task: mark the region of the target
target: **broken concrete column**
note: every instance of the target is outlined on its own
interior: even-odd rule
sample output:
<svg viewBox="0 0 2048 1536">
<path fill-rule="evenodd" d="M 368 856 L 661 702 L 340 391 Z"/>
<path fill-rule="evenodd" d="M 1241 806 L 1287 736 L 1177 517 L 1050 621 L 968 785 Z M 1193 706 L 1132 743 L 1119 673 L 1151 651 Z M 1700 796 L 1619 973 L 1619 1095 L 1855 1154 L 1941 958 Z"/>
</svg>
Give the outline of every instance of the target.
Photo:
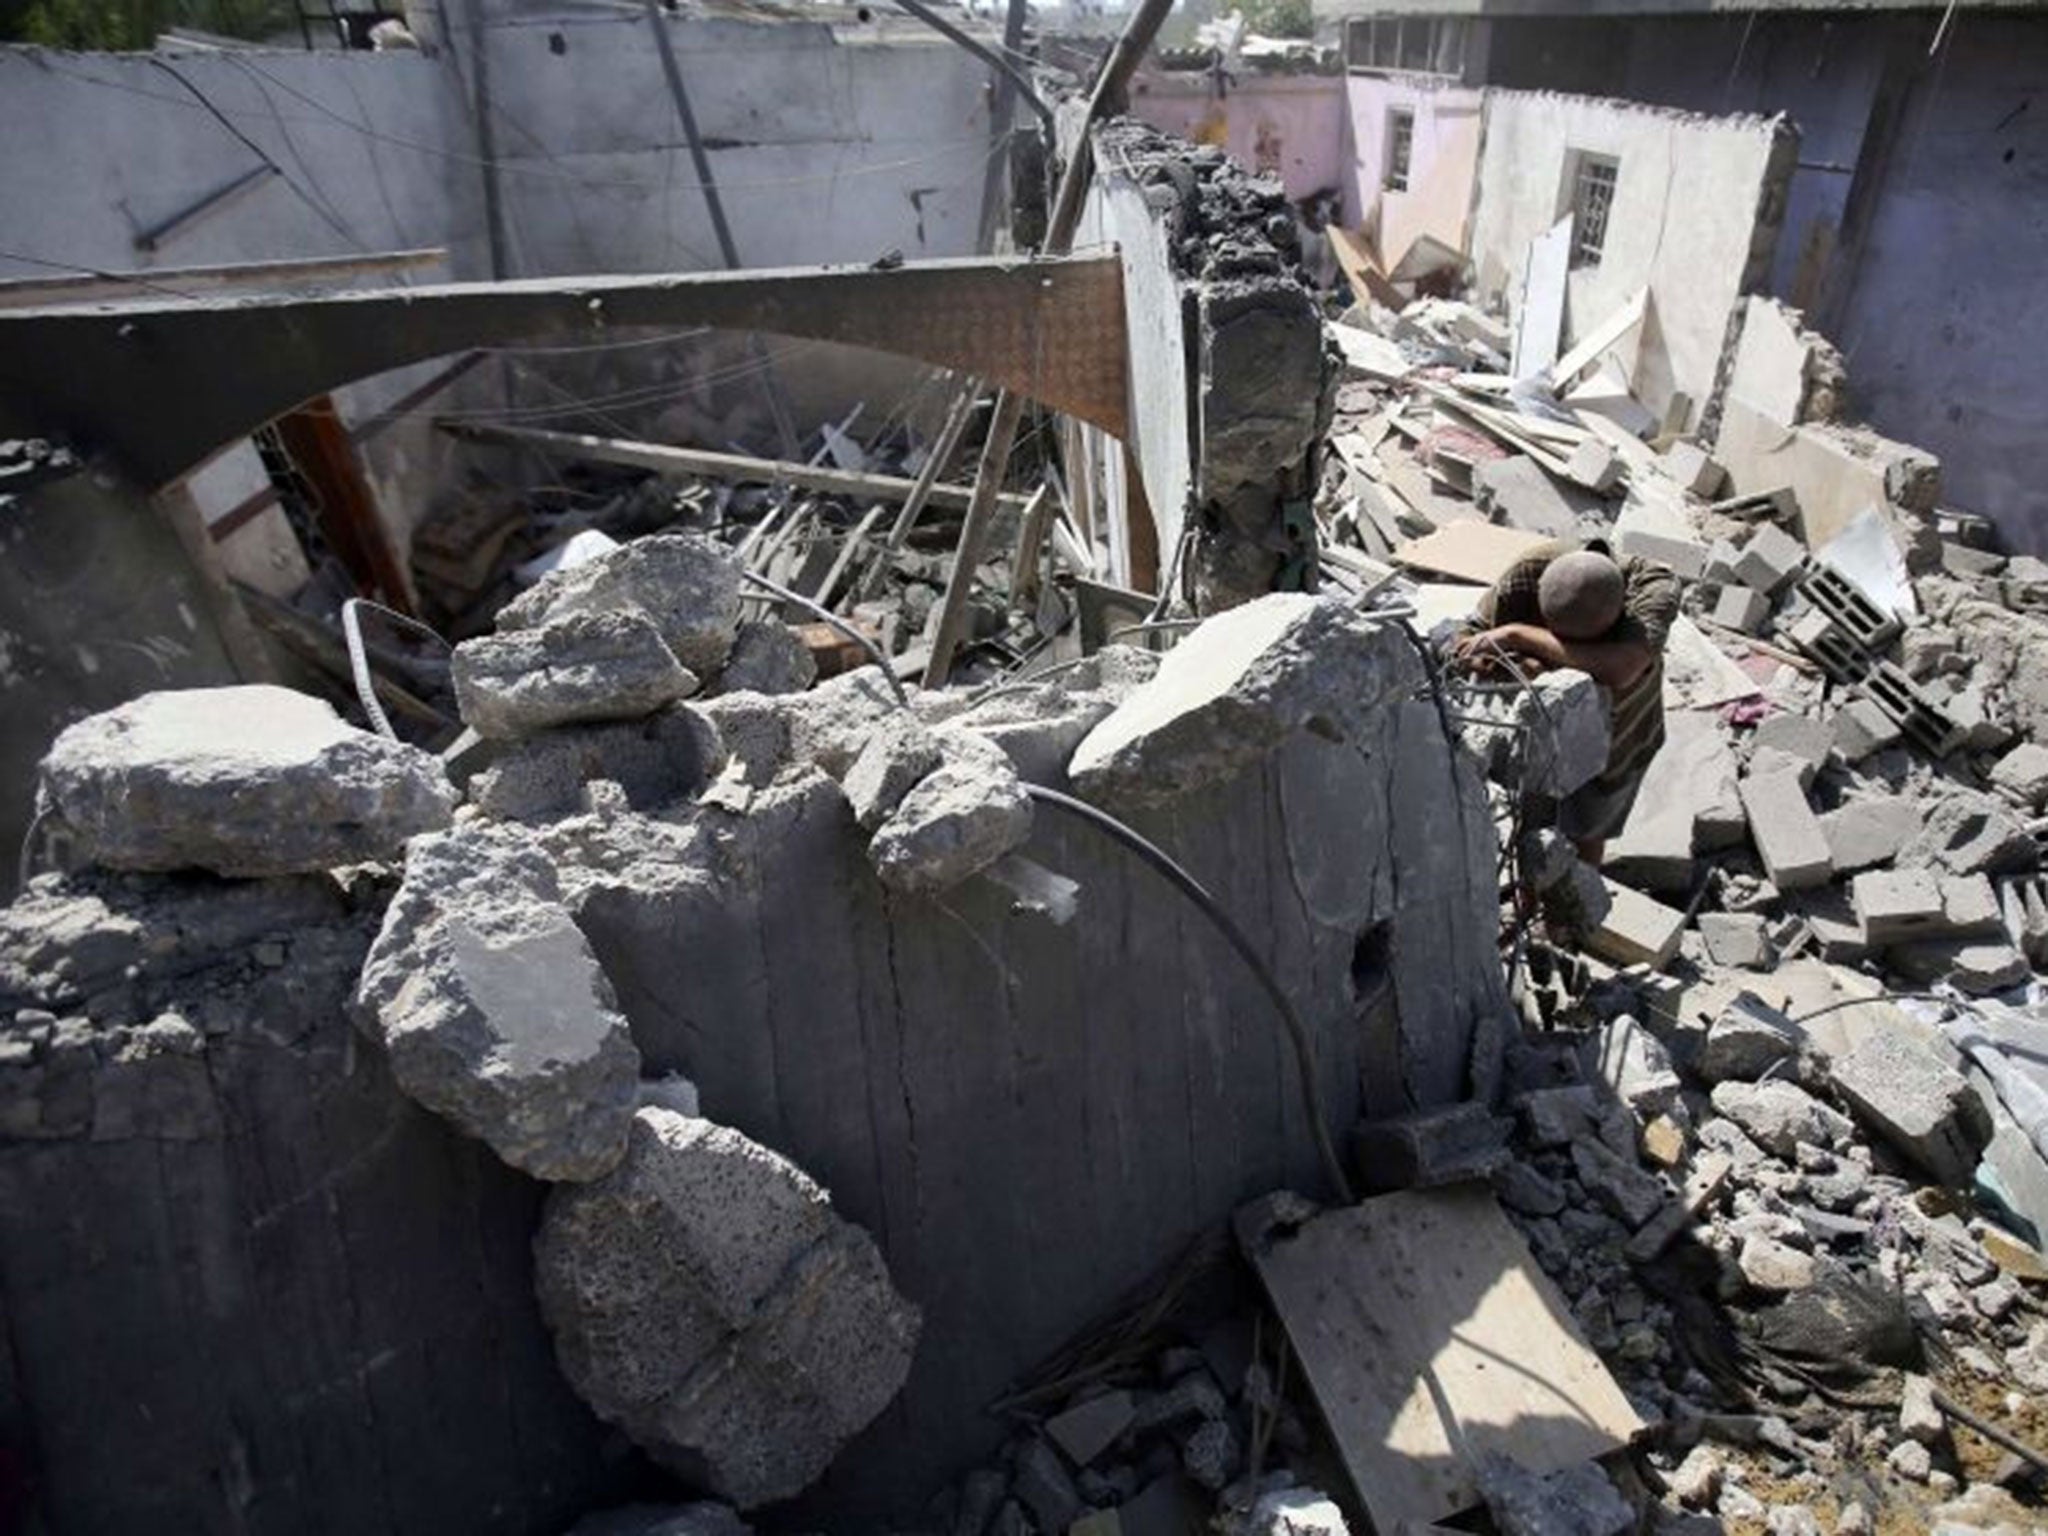
<svg viewBox="0 0 2048 1536">
<path fill-rule="evenodd" d="M 436 759 L 417 748 L 348 726 L 325 702 L 286 688 L 250 686 L 151 693 L 71 726 L 59 736 L 41 766 L 41 793 L 48 808 L 71 830 L 84 857 L 112 868 L 151 871 L 197 868 L 228 876 L 251 877 L 314 871 L 393 856 L 408 837 L 448 825 L 458 796 Z"/>
<path fill-rule="evenodd" d="M 638 719 L 695 690 L 698 678 L 680 664 L 651 621 L 636 611 L 570 612 L 534 628 L 478 637 L 454 648 L 451 675 L 462 720 L 486 739 L 509 740 L 570 723 Z"/>
<path fill-rule="evenodd" d="M 1271 594 L 1203 622 L 1169 653 L 1155 674 L 1082 740 L 1068 766 L 1073 783 L 1086 795 L 1136 804 L 1162 803 L 1233 775 L 1270 754 L 1291 732 L 1305 728 L 1343 740 L 1386 700 L 1422 682 L 1422 665 L 1398 628 L 1366 619 L 1342 602 L 1297 594 Z"/>
<path fill-rule="evenodd" d="M 1832 1065 L 1832 1083 L 1860 1120 L 1940 1183 L 1955 1188 L 1967 1186 L 1993 1133 L 1993 1120 L 1974 1087 L 1952 1067 L 1890 1033 L 1881 1030 L 1870 1033 L 1855 1049 Z"/>
<path fill-rule="evenodd" d="M 509 1164 L 544 1180 L 586 1180 L 604 1174 L 623 1156 L 641 1060 L 604 974 L 560 899 L 556 875 L 546 857 L 515 832 L 477 823 L 415 841 L 408 851 L 405 876 L 364 966 L 352 1009 L 361 1028 L 384 1047 L 399 1084 L 410 1096 L 490 1145 Z"/>
<path fill-rule="evenodd" d="M 699 533 L 673 533 L 647 536 L 613 548 L 583 563 L 554 572 L 500 610 L 495 623 L 501 632 L 536 628 L 571 614 L 635 612 L 650 620 L 679 663 L 701 678 L 725 665 L 740 619 L 740 569 L 725 548 Z"/>
<path fill-rule="evenodd" d="M 730 1129 L 649 1106 L 634 1115 L 626 1157 L 611 1174 L 593 1183 L 555 1187 L 535 1241 L 536 1287 L 565 1375 L 601 1417 L 619 1426 L 656 1460 L 745 1510 L 791 1496 L 815 1482 L 845 1442 L 885 1408 L 903 1384 L 920 1329 L 920 1312 L 896 1292 L 872 1238 L 834 1213 L 826 1192 L 789 1161 Z"/>
</svg>

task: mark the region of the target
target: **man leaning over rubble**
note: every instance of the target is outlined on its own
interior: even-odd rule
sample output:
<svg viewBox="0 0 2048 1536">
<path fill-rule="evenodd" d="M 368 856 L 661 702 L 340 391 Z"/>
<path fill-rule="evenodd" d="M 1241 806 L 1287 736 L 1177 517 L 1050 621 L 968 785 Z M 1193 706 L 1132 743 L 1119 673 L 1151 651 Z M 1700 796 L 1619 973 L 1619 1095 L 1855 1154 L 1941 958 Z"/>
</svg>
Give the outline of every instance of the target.
<svg viewBox="0 0 2048 1536">
<path fill-rule="evenodd" d="M 1508 662 L 1526 673 L 1562 668 L 1582 670 L 1602 686 L 1610 709 L 1610 749 L 1604 770 L 1560 804 L 1558 826 L 1588 864 L 1600 865 L 1606 842 L 1624 826 L 1649 765 L 1664 741 L 1662 652 L 1680 605 L 1679 584 L 1670 568 L 1636 556 L 1616 560 L 1597 544 L 1587 548 L 1554 541 L 1529 552 L 1507 570 L 1478 605 L 1478 628 L 1460 639 L 1455 652 L 1460 663 L 1482 669 Z"/>
</svg>

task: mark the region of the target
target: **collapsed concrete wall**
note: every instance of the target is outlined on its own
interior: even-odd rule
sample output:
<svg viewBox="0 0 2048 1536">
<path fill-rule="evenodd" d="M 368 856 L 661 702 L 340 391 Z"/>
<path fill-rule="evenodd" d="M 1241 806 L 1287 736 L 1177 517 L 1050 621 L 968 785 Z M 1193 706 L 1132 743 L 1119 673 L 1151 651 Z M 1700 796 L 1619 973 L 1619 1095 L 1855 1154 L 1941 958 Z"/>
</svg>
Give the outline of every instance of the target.
<svg viewBox="0 0 2048 1536">
<path fill-rule="evenodd" d="M 1567 276 L 1564 343 L 1569 346 L 1620 311 L 1637 289 L 1650 289 L 1649 313 L 1636 332 L 1631 393 L 1660 417 L 1681 393 L 1690 405 L 1677 427 L 1690 430 L 1707 416 L 1743 294 L 1762 290 L 1768 279 L 1797 148 L 1797 134 L 1785 118 L 1706 118 L 1594 98 L 1493 89 L 1487 92 L 1484 139 L 1469 253 L 1481 291 L 1502 295 L 1516 290 L 1531 242 L 1573 210 L 1577 171 L 1589 155 L 1612 165 L 1611 189 L 1599 254 L 1577 258 Z"/>
<path fill-rule="evenodd" d="M 1197 909 L 1093 826 L 1006 810 L 1020 773 L 1098 795 L 1185 862 L 1247 930 L 1306 1020 L 1325 1128 L 1492 1092 L 1506 1013 L 1495 956 L 1494 834 L 1476 772 L 1446 732 L 1406 637 L 1330 601 L 1280 594 L 1232 613 L 1176 666 L 1115 650 L 1059 677 L 994 696 L 919 695 L 914 726 L 866 671 L 782 697 L 741 692 L 669 706 L 647 722 L 572 724 L 507 744 L 453 828 L 412 845 L 401 905 L 374 871 L 225 884 L 188 875 L 46 877 L 1 932 L 0 1300 L 17 1346 L 10 1408 L 57 1526 L 95 1529 L 154 1511 L 187 1528 L 332 1529 L 558 1529 L 564 1504 L 610 1478 L 592 1423 L 548 1365 L 527 1252 L 540 1188 L 501 1159 L 569 1180 L 549 1196 L 542 1293 L 563 1370 L 601 1411 L 670 1465 L 743 1503 L 786 1494 L 832 1462 L 801 1511 L 828 1528 L 896 1521 L 1000 1432 L 982 1410 L 1007 1385 L 1251 1194 L 1321 1181 L 1299 1073 L 1266 995 Z M 504 905 L 511 888 L 481 851 L 504 845 L 601 969 L 601 985 L 518 984 L 531 926 L 493 922 L 415 949 L 412 983 L 364 959 L 420 928 L 421 900 L 465 867 Z M 625 1022 L 645 1080 L 627 1143 L 568 1165 L 534 1157 L 535 1138 L 576 1146 L 551 1065 L 568 1014 Z M 425 1001 L 497 1097 L 423 1089 L 445 1122 L 411 1104 L 378 1048 L 408 999 Z M 801 1284 L 719 1268 L 719 1243 L 736 1258 L 783 1244 Z M 181 1435 L 96 1422 L 110 1399 L 176 1412 Z M 708 1211 L 779 1211 L 736 1247 Z M 358 972 L 375 1026 L 352 1034 L 343 1011 Z M 820 1187 L 860 1235 L 817 1223 Z M 609 1126 L 619 1111 L 609 1090 L 584 1108 Z M 106 1215 L 135 1240 L 108 1257 Z"/>
<path fill-rule="evenodd" d="M 403 1095 L 343 1012 L 389 891 L 375 878 L 340 885 L 325 875 L 233 883 L 196 875 L 50 877 L 0 917 L 0 1293 L 8 1350 L 0 1376 L 0 1432 L 26 1505 L 55 1530 L 175 1529 L 350 1533 L 442 1529 L 530 1534 L 561 1529 L 592 1502 L 624 1490 L 629 1469 L 605 1451 L 606 1432 L 557 1371 L 532 1291 L 530 1245 L 543 1190 Z"/>
<path fill-rule="evenodd" d="M 1125 256 L 1134 456 L 1142 491 L 1133 498 L 1116 455 L 1098 452 L 1096 472 L 1105 474 L 1125 521 L 1142 520 L 1149 538 L 1127 534 L 1148 556 L 1125 561 L 1130 579 L 1144 586 L 1179 573 L 1196 612 L 1215 612 L 1277 588 L 1302 587 L 1313 566 L 1313 522 L 1307 513 L 1311 451 L 1328 426 L 1337 376 L 1314 297 L 1301 270 L 1297 226 L 1278 183 L 1254 178 L 1217 148 L 1194 147 L 1127 118 L 1098 128 L 1093 147 L 1100 170 L 1082 238 L 1116 239 Z"/>
<path fill-rule="evenodd" d="M 1942 467 L 1931 454 L 1837 419 L 1850 390 L 1841 354 L 1827 339 L 1803 327 L 1799 313 L 1765 297 L 1753 296 L 1745 302 L 1741 327 L 1726 373 L 1714 449 L 1735 493 L 1752 496 L 1790 488 L 1797 500 L 1802 531 L 1809 546 L 1823 546 L 1868 508 L 1882 513 L 1916 569 L 1929 567 L 1940 557 L 1931 517 L 1941 496 Z"/>
</svg>

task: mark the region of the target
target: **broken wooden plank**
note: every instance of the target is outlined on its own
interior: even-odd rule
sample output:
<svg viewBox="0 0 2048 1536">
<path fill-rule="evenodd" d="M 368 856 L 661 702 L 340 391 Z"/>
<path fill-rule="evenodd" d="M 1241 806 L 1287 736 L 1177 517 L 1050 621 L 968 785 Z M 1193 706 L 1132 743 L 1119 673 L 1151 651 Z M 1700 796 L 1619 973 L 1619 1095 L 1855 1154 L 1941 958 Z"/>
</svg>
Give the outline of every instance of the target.
<svg viewBox="0 0 2048 1536">
<path fill-rule="evenodd" d="M 1650 290 L 1644 287 L 1636 290 L 1618 310 L 1591 330 L 1548 370 L 1545 376 L 1553 389 L 1560 389 L 1570 384 L 1582 372 L 1645 318 Z"/>
<path fill-rule="evenodd" d="M 785 461 L 561 431 L 441 418 L 435 423 L 444 432 L 459 439 L 502 446 L 525 447 L 580 458 L 649 469 L 660 473 L 702 476 L 733 481 L 783 484 L 823 493 L 894 502 L 907 501 L 916 484 L 911 479 L 875 473 L 846 471 Z M 929 492 L 931 504 L 964 510 L 971 494 L 971 487 L 936 483 Z M 1014 511 L 1023 508 L 1024 496 L 1004 493 L 1002 503 Z"/>
<path fill-rule="evenodd" d="M 1358 302 L 1367 306 L 1376 303 L 1399 314 L 1408 301 L 1380 270 L 1361 236 L 1333 224 L 1326 231 L 1334 255 Z"/>
<path fill-rule="evenodd" d="M 1548 543 L 1543 535 L 1475 520 L 1450 524 L 1395 550 L 1394 564 L 1489 587 L 1519 559 Z"/>
<path fill-rule="evenodd" d="M 837 588 L 878 520 L 886 509 L 883 504 L 878 503 L 871 507 L 845 539 L 832 565 L 813 596 L 814 601 L 823 606 L 830 606 Z"/>
<path fill-rule="evenodd" d="M 1607 1370 L 1577 1332 L 1568 1305 L 1483 1185 L 1463 1185 L 1424 1191 L 1402 1191 L 1324 1214 L 1250 1255 L 1300 1361 L 1347 1472 L 1376 1529 L 1445 1518 L 1479 1502 L 1473 1463 L 1490 1453 L 1504 1454 L 1539 1474 L 1560 1470 L 1616 1450 L 1642 1429 L 1642 1423 Z"/>
</svg>

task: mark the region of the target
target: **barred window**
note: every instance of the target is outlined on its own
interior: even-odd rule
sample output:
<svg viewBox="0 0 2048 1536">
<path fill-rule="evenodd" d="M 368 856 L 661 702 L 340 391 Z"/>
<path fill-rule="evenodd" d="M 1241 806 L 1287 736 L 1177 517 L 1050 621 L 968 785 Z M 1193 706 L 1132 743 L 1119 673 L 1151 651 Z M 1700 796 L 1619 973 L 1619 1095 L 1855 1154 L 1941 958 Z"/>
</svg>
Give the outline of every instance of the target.
<svg viewBox="0 0 2048 1536">
<path fill-rule="evenodd" d="M 1387 115 L 1384 186 L 1389 191 L 1407 191 L 1409 186 L 1414 126 L 1414 112 L 1404 108 L 1390 108 Z"/>
<path fill-rule="evenodd" d="M 1597 266 L 1602 257 L 1609 218 L 1618 180 L 1618 162 L 1616 158 L 1576 151 L 1571 200 L 1574 225 L 1571 265 L 1575 267 Z"/>
</svg>

